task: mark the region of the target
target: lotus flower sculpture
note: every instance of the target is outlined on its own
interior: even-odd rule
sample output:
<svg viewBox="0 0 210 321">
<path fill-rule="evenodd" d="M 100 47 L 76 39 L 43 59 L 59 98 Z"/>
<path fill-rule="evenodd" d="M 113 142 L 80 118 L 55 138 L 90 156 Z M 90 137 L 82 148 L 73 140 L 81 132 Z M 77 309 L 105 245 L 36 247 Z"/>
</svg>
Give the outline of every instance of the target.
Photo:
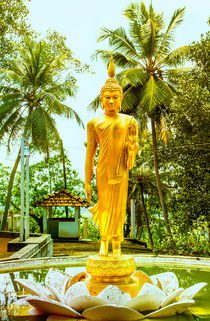
<svg viewBox="0 0 210 321">
<path fill-rule="evenodd" d="M 61 320 L 68 320 L 81 318 L 89 320 L 100 321 L 104 320 L 115 321 L 122 321 L 141 320 L 145 318 L 154 318 L 167 317 L 186 312 L 194 303 L 193 297 L 208 284 L 203 282 L 193 285 L 186 289 L 180 288 L 178 280 L 175 274 L 171 272 L 162 273 L 148 277 L 150 281 L 143 284 L 137 296 L 133 298 L 127 293 L 125 293 L 115 285 L 109 285 L 96 296 L 91 295 L 84 281 L 88 276 L 86 272 L 79 273 L 73 277 L 63 272 L 54 269 L 50 269 L 45 280 L 45 286 L 27 279 L 15 279 L 15 282 L 22 286 L 31 295 L 17 301 L 16 304 L 26 305 L 30 305 L 29 315 L 38 315 L 42 314 L 49 315 L 46 321 Z M 138 276 L 145 275 L 143 272 L 138 271 Z"/>
</svg>

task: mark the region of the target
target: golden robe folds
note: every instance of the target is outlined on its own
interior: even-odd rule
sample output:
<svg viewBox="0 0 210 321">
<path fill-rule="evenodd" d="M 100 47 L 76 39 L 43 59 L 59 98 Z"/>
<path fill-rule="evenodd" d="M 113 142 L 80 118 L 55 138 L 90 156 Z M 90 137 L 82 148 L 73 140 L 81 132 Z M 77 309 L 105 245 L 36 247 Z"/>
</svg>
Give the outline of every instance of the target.
<svg viewBox="0 0 210 321">
<path fill-rule="evenodd" d="M 96 171 L 96 175 L 98 198 L 98 203 L 89 210 L 93 215 L 92 219 L 100 226 L 100 231 L 101 239 L 116 241 L 123 241 L 123 227 L 126 215 L 126 207 L 128 187 L 128 175 L 127 160 L 129 156 L 129 129 L 133 127 L 135 130 L 137 137 L 138 129 L 136 120 L 130 116 L 122 114 L 119 114 L 114 117 L 104 115 L 90 121 L 87 126 L 88 134 L 89 138 L 96 141 L 99 145 L 99 157 Z"/>
</svg>

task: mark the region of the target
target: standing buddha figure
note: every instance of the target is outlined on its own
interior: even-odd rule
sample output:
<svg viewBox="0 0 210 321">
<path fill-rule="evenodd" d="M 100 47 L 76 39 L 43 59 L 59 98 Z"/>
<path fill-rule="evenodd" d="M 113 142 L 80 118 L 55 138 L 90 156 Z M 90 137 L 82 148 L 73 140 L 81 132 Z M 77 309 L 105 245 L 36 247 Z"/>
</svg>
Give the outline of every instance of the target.
<svg viewBox="0 0 210 321">
<path fill-rule="evenodd" d="M 108 70 L 109 78 L 101 89 L 100 98 L 104 115 L 98 117 L 88 122 L 87 127 L 87 146 L 85 172 L 85 188 L 88 201 L 91 201 L 91 183 L 94 166 L 94 159 L 98 143 L 99 145 L 99 154 L 96 171 L 96 181 L 97 185 L 98 201 L 96 205 L 88 210 L 93 214 L 92 218 L 95 223 L 99 225 L 101 241 L 99 256 L 108 256 L 109 242 L 112 241 L 112 247 L 113 257 L 117 257 L 121 256 L 121 243 L 123 240 L 123 228 L 126 216 L 126 206 L 127 200 L 129 171 L 134 165 L 136 155 L 139 149 L 138 142 L 138 126 L 136 120 L 131 116 L 119 113 L 123 98 L 123 92 L 122 88 L 114 77 L 115 75 L 115 70 L 112 56 L 111 58 Z"/>
</svg>

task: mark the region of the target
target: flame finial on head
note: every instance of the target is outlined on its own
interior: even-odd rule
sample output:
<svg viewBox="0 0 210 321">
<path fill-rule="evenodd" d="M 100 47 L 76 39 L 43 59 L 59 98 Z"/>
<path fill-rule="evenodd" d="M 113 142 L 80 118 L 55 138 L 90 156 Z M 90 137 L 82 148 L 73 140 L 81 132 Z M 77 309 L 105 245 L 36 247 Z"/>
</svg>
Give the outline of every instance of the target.
<svg viewBox="0 0 210 321">
<path fill-rule="evenodd" d="M 119 91 L 120 93 L 121 99 L 123 99 L 123 92 L 122 88 L 119 84 L 117 80 L 114 78 L 115 74 L 115 68 L 113 60 L 113 56 L 111 54 L 111 56 L 108 68 L 108 73 L 109 77 L 106 82 L 104 86 L 101 89 L 100 98 L 102 102 L 104 92 L 107 91 Z"/>
<path fill-rule="evenodd" d="M 108 68 L 108 73 L 109 77 L 114 77 L 115 75 L 115 68 L 113 60 L 113 56 L 111 54 L 111 56 Z"/>
</svg>

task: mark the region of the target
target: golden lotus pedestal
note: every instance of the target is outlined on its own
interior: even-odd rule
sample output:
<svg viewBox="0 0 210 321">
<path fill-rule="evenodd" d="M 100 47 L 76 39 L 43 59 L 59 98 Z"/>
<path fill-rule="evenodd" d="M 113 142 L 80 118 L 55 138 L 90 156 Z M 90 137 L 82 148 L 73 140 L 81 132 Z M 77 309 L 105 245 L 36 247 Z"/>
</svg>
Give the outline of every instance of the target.
<svg viewBox="0 0 210 321">
<path fill-rule="evenodd" d="M 97 295 L 106 287 L 110 284 L 118 286 L 123 292 L 128 293 L 133 297 L 137 295 L 139 291 L 139 284 L 138 279 L 131 275 L 135 272 L 136 266 L 134 260 L 132 256 L 124 255 L 116 258 L 114 257 L 104 257 L 95 255 L 89 257 L 86 265 L 86 270 L 92 277 L 85 280 L 86 284 L 92 296 L 93 295 Z"/>
</svg>

